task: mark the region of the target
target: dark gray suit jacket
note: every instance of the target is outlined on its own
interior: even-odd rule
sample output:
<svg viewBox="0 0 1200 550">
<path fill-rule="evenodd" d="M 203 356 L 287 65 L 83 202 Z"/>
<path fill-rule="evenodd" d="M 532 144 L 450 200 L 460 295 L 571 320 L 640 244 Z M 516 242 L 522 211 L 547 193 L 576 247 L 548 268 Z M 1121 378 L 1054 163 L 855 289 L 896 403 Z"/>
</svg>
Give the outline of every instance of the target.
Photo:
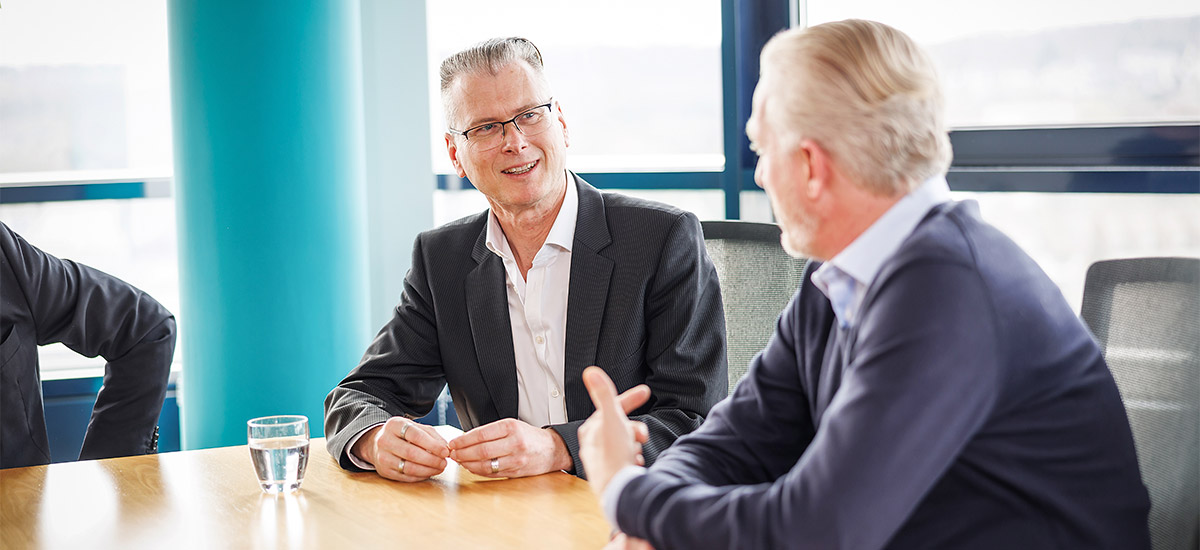
<svg viewBox="0 0 1200 550">
<path fill-rule="evenodd" d="M 0 418 L 0 468 L 48 464 L 50 455 L 44 416 L 37 346 L 58 342 L 87 357 L 103 356 L 108 362 L 80 454 L 83 460 L 145 453 L 156 451 L 156 427 L 166 390 L 175 344 L 175 318 L 153 298 L 115 277 L 71 261 L 59 259 L 34 247 L 0 222 Z"/>
<path fill-rule="evenodd" d="M 646 475 L 629 481 L 617 501 L 617 525 L 626 533 L 649 540 L 656 548 L 927 549 L 1149 549 L 1147 518 L 1149 506 L 1121 397 L 1096 344 L 1057 288 L 1028 256 L 997 230 L 982 222 L 973 203 L 948 203 L 935 208 L 882 267 L 865 293 L 855 327 L 838 328 L 829 300 L 812 284 L 810 272 L 779 320 L 776 333 L 729 399 L 716 406 L 702 428 L 679 440 Z"/>
<path fill-rule="evenodd" d="M 583 476 L 578 453 L 577 427 L 594 411 L 580 375 L 589 364 L 603 367 L 621 391 L 642 383 L 649 384 L 653 394 L 649 402 L 630 416 L 647 423 L 651 437 L 642 450 L 648 464 L 678 437 L 697 428 L 713 405 L 727 394 L 724 324 L 717 275 L 705 248 L 700 226 L 694 215 L 669 206 L 610 193 L 602 193 L 572 174 L 578 192 L 579 206 L 571 263 L 565 346 L 565 376 L 568 423 L 552 426 L 568 445 L 578 475 Z M 447 383 L 464 430 L 518 415 L 517 377 L 502 260 L 485 246 L 487 215 L 486 211 L 418 235 L 414 245 L 412 267 L 405 280 L 405 290 L 390 322 L 380 331 L 357 367 L 330 393 L 325 402 L 325 426 L 328 450 L 346 469 L 356 469 L 346 456 L 348 440 L 363 429 L 397 415 L 413 418 L 426 415 Z"/>
</svg>

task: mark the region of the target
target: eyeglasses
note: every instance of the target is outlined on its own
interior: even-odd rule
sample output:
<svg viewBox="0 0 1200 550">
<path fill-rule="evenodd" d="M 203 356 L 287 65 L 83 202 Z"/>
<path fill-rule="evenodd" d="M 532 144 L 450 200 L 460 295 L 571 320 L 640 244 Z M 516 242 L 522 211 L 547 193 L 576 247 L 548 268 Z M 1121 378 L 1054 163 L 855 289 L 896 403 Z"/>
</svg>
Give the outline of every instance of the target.
<svg viewBox="0 0 1200 550">
<path fill-rule="evenodd" d="M 490 122 L 462 131 L 458 131 L 450 128 L 448 132 L 465 137 L 470 145 L 479 150 L 485 151 L 497 148 L 504 143 L 505 133 L 504 126 L 510 123 L 524 135 L 529 136 L 540 134 L 552 126 L 551 106 L 554 104 L 552 98 L 550 102 L 529 109 L 506 121 L 500 122 Z"/>
</svg>

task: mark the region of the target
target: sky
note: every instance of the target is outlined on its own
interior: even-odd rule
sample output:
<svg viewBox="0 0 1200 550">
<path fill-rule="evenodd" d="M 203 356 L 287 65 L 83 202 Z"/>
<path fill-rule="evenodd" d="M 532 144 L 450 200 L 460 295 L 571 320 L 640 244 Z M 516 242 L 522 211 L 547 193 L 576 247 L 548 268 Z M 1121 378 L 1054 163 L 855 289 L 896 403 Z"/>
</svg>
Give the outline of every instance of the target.
<svg viewBox="0 0 1200 550">
<path fill-rule="evenodd" d="M 899 1 L 873 0 L 821 0 L 807 2 L 809 24 L 852 18 L 872 19 L 899 28 L 920 43 L 929 45 L 984 33 L 1012 33 L 1127 21 L 1138 19 L 1200 15 L 1200 0 L 1014 0 L 992 1 L 909 0 Z"/>
</svg>

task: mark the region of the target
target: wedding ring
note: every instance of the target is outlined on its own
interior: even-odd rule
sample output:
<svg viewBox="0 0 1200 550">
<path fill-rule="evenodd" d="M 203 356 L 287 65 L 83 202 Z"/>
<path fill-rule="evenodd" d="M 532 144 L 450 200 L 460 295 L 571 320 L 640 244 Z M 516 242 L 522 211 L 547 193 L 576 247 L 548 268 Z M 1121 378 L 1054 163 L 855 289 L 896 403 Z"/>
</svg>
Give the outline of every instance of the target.
<svg viewBox="0 0 1200 550">
<path fill-rule="evenodd" d="M 411 422 L 405 422 L 400 430 L 399 436 L 403 439 L 407 441 L 406 437 L 406 433 L 412 424 Z"/>
<path fill-rule="evenodd" d="M 499 458 L 494 458 L 490 461 L 491 471 L 492 474 L 496 474 L 500 471 L 499 462 Z"/>
<path fill-rule="evenodd" d="M 400 464 L 398 470 L 401 475 L 405 475 L 406 460 L 402 458 L 400 461 Z"/>
</svg>

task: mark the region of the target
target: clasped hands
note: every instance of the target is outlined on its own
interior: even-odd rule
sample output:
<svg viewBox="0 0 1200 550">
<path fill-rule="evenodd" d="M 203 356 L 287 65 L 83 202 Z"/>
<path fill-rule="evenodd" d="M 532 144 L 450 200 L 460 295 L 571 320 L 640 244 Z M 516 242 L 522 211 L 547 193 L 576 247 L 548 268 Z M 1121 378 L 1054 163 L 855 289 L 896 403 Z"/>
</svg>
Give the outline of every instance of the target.
<svg viewBox="0 0 1200 550">
<path fill-rule="evenodd" d="M 447 465 L 447 457 L 454 460 L 473 473 L 488 477 L 523 477 L 572 467 L 571 457 L 560 437 L 553 430 L 538 428 L 515 419 L 503 419 L 474 429 L 447 442 L 432 426 L 424 425 L 402 417 L 394 417 L 370 430 L 359 439 L 352 450 L 355 455 L 371 463 L 382 477 L 405 482 L 421 481 L 441 473 Z"/>
<path fill-rule="evenodd" d="M 572 468 L 573 462 L 564 442 L 555 430 L 538 428 L 516 419 L 504 419 L 478 427 L 448 442 L 431 426 L 420 424 L 402 417 L 393 417 L 383 424 L 372 428 L 357 441 L 351 451 L 356 456 L 372 464 L 383 478 L 406 482 L 421 481 L 441 473 L 447 465 L 447 457 L 454 460 L 473 473 L 487 477 L 523 477 Z M 627 455 L 630 464 L 642 464 L 641 445 L 648 437 L 646 426 L 639 422 L 629 421 L 617 408 L 608 412 L 620 414 L 628 436 Z M 588 370 L 598 373 L 608 385 L 618 407 L 626 413 L 642 405 L 650 396 L 650 389 L 644 385 L 637 386 L 618 397 L 611 382 L 601 369 L 591 366 Z M 594 402 L 597 398 L 585 371 L 584 378 Z M 605 484 L 616 469 L 604 476 Z M 589 463 L 588 474 L 593 477 L 592 467 Z M 580 439 L 584 437 L 584 428 L 580 428 Z"/>
</svg>

